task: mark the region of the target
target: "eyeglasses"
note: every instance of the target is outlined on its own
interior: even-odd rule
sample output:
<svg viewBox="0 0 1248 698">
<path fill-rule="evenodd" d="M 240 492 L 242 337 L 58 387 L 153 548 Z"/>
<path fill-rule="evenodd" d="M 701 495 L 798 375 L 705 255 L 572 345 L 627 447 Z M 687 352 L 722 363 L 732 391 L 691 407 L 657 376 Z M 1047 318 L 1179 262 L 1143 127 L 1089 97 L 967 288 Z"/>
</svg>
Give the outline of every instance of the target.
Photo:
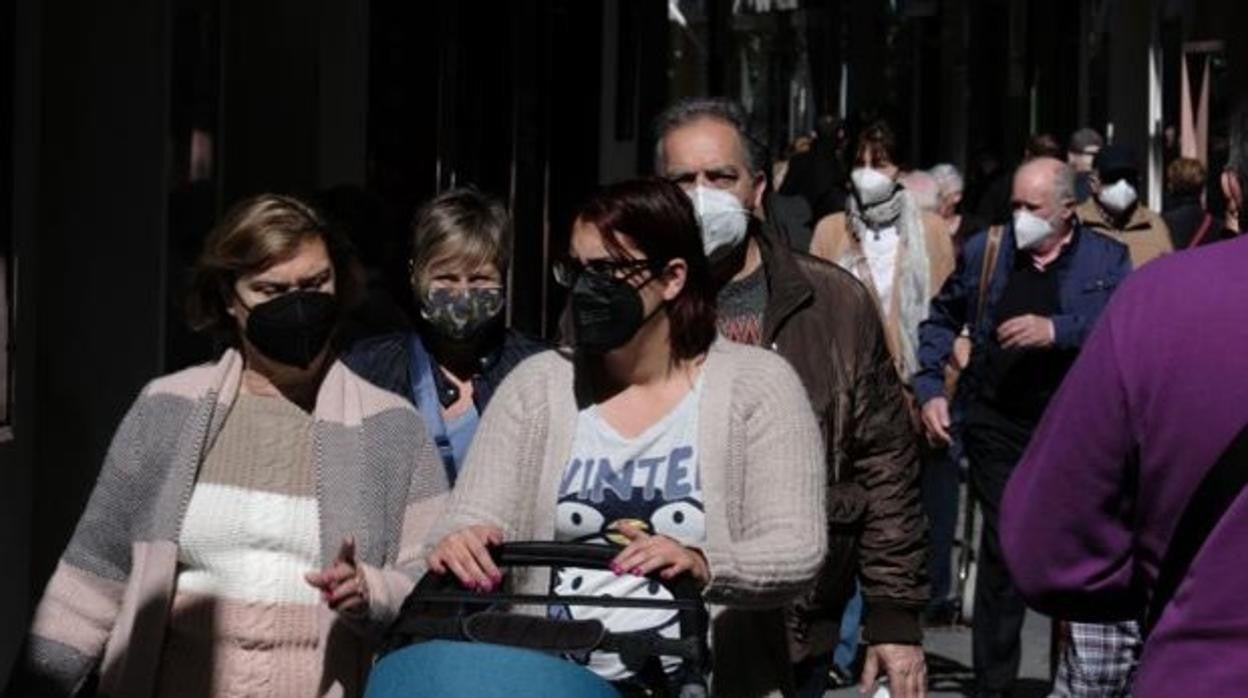
<svg viewBox="0 0 1248 698">
<path fill-rule="evenodd" d="M 628 279 L 645 270 L 657 272 L 666 265 L 655 260 L 645 259 L 616 260 L 612 259 L 593 259 L 583 263 L 575 260 L 561 260 L 554 262 L 552 270 L 556 282 L 567 288 L 572 288 L 583 273 L 587 274 L 618 279 Z"/>
</svg>

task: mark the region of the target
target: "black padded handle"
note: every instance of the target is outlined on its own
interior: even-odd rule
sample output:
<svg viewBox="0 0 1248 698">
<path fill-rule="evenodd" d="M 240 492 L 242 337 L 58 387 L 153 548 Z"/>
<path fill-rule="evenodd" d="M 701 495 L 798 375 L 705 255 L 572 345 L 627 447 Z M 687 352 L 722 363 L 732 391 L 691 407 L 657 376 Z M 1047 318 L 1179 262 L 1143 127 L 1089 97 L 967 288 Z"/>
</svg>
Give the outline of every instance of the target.
<svg viewBox="0 0 1248 698">
<path fill-rule="evenodd" d="M 498 565 L 509 567 L 577 567 L 595 569 L 607 569 L 610 563 L 619 553 L 619 549 L 605 545 L 581 543 L 553 542 L 541 542 L 535 541 L 506 543 L 490 548 L 491 556 Z"/>
<path fill-rule="evenodd" d="M 491 557 L 499 567 L 544 567 L 548 568 L 571 567 L 605 570 L 621 550 L 612 546 L 582 543 L 530 541 L 505 543 L 490 548 Z M 685 573 L 671 579 L 665 579 L 655 572 L 646 576 L 668 589 L 674 599 L 681 601 L 701 600 L 701 591 L 692 575 Z M 416 592 L 425 595 L 463 590 L 452 574 L 440 575 L 430 572 L 417 585 Z M 530 603 L 548 601 L 552 603 L 567 602 L 565 598 L 553 594 L 547 597 L 499 598 L 506 596 L 501 589 L 495 592 L 474 594 L 474 600 L 480 603 L 503 601 Z M 666 604 L 640 602 L 620 604 L 638 607 L 662 606 Z"/>
</svg>

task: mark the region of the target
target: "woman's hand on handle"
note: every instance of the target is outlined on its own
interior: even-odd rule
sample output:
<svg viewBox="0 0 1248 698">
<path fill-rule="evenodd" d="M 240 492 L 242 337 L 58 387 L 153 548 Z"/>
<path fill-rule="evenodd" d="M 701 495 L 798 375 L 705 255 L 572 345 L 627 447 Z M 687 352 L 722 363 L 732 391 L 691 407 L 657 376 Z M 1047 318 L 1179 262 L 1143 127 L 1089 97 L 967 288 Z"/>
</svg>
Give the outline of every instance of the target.
<svg viewBox="0 0 1248 698">
<path fill-rule="evenodd" d="M 503 575 L 493 561 L 488 548 L 502 544 L 504 535 L 498 527 L 481 524 L 466 527 L 451 533 L 442 539 L 428 556 L 427 561 L 430 569 L 440 574 L 452 573 L 467 587 L 482 591 L 491 591 L 501 583 Z"/>
<path fill-rule="evenodd" d="M 631 526 L 622 526 L 617 531 L 631 542 L 611 562 L 611 568 L 617 575 L 626 573 L 642 576 L 661 570 L 660 575 L 663 579 L 671 579 L 687 571 L 697 580 L 700 586 L 705 586 L 710 581 L 710 571 L 707 561 L 700 551 L 683 545 L 671 538 L 661 535 L 651 535 Z"/>
</svg>

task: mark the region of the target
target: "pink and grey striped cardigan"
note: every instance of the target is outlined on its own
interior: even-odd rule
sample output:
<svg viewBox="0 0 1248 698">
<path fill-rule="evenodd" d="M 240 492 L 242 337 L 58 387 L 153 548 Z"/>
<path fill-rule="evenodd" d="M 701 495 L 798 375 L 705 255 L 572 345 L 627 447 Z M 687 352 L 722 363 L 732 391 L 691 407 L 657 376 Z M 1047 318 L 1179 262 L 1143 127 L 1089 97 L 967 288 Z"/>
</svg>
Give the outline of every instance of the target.
<svg viewBox="0 0 1248 698">
<path fill-rule="evenodd" d="M 229 349 L 218 361 L 160 378 L 146 386 L 116 432 L 89 503 L 35 613 L 24 664 L 25 681 L 50 694 L 72 695 L 98 670 L 100 695 L 140 698 L 152 693 L 176 578 L 179 534 L 198 471 L 240 388 L 243 364 L 241 354 Z M 319 506 L 322 565 L 332 561 L 343 536 L 353 535 L 371 594 L 369 627 L 352 626 L 324 606 L 320 607 L 321 696 L 357 695 L 370 662 L 370 645 L 393 618 L 410 589 L 422 538 L 437 516 L 448 489 L 445 472 L 417 414 L 406 400 L 372 386 L 341 363 L 333 364 L 320 387 L 314 413 L 314 465 Z"/>
</svg>

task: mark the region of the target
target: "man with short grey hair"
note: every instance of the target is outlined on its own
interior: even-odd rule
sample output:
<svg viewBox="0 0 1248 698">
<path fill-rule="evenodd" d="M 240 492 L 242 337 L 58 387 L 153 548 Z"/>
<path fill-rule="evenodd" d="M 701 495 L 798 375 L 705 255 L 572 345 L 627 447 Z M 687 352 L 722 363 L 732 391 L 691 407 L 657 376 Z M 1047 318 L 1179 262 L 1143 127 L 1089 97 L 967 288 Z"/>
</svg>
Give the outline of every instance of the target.
<svg viewBox="0 0 1248 698">
<path fill-rule="evenodd" d="M 787 639 L 782 612 L 731 610 L 716 615 L 715 623 L 747 624 L 756 629 L 751 647 L 715 647 L 715 681 L 727 687 L 714 692 L 742 696 L 792 694 L 795 686 L 759 686 L 749 667 L 761 652 L 829 657 L 837 638 L 841 611 L 853 592 L 854 575 L 859 574 L 867 609 L 864 636 L 869 646 L 861 682 L 869 686 L 882 671 L 888 674 L 892 696 L 918 698 L 925 695 L 926 673 L 918 615 L 928 599 L 924 572 L 925 528 L 919 500 L 916 440 L 873 298 L 851 275 L 834 265 L 788 249 L 761 215 L 766 185 L 760 148 L 750 136 L 744 110 L 733 101 L 700 97 L 675 104 L 656 121 L 656 173 L 682 186 L 693 201 L 714 275 L 724 285 L 719 295 L 720 332 L 731 340 L 768 347 L 787 359 L 802 379 L 825 437 L 829 482 L 828 500 L 829 554 L 816 590 L 790 613 Z"/>
<path fill-rule="evenodd" d="M 999 507 L 1004 486 L 1045 409 L 1114 288 L 1131 269 L 1126 247 L 1081 225 L 1074 215 L 1074 171 L 1059 160 L 1041 157 L 1021 165 L 1013 180 L 1011 224 L 976 233 L 963 247 L 957 269 L 932 303 L 930 315 L 920 328 L 919 371 L 913 382 L 927 436 L 935 443 L 950 442 L 950 406 L 944 392 L 944 368 L 962 327 L 969 327 L 973 346 L 970 362 L 960 378 L 956 398 L 964 418 L 962 434 L 970 469 L 971 488 L 984 513 L 973 617 L 973 662 L 979 696 L 1007 695 L 1018 673 L 1025 605 L 1006 569 L 998 535 Z"/>
<path fill-rule="evenodd" d="M 938 189 L 938 208 L 936 212 L 944 222 L 946 232 L 954 239 L 956 247 L 972 234 L 983 228 L 985 222 L 971 213 L 964 213 L 961 207 L 965 185 L 964 178 L 956 166 L 950 163 L 939 163 L 927 171 L 936 181 Z"/>
</svg>

